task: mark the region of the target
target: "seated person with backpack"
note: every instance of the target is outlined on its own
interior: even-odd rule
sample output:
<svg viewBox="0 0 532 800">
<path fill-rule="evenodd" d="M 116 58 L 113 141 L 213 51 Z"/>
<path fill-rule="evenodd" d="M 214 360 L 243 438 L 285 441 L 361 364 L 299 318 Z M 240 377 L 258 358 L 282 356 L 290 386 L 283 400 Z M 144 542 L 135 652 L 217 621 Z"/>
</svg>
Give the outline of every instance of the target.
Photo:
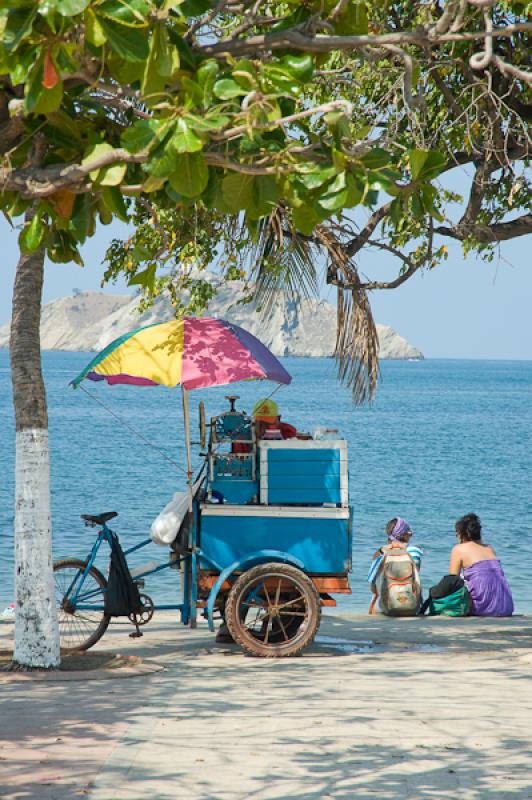
<svg viewBox="0 0 532 800">
<path fill-rule="evenodd" d="M 395 517 L 387 523 L 385 530 L 388 543 L 375 552 L 368 576 L 368 580 L 373 596 L 369 610 L 370 614 L 382 613 L 392 616 L 416 616 L 421 602 L 421 584 L 419 574 L 423 552 L 419 546 L 410 544 L 412 533 L 410 525 L 401 517 Z"/>
</svg>

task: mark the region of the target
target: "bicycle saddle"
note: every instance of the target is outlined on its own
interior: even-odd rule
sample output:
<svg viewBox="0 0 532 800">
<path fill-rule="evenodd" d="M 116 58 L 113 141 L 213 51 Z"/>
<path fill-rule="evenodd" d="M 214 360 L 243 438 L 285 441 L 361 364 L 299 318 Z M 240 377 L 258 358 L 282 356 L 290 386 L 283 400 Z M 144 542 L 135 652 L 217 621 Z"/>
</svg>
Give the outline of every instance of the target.
<svg viewBox="0 0 532 800">
<path fill-rule="evenodd" d="M 103 525 L 109 520 L 117 516 L 118 516 L 118 512 L 105 512 L 99 515 L 87 515 L 85 514 L 81 515 L 81 518 L 86 521 L 98 525 Z"/>
</svg>

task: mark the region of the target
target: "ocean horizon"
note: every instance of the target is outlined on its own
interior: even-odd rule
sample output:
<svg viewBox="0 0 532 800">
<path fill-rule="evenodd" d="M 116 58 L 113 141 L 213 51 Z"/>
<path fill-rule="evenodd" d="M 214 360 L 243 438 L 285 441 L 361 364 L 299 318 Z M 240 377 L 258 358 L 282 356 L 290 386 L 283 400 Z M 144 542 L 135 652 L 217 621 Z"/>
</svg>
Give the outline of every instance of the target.
<svg viewBox="0 0 532 800">
<path fill-rule="evenodd" d="M 373 406 L 354 407 L 349 391 L 337 382 L 333 359 L 286 358 L 281 361 L 293 378 L 291 385 L 277 390 L 273 384 L 252 382 L 191 392 L 192 439 L 197 440 L 198 401 L 205 401 L 208 417 L 226 409 L 225 394 L 240 394 L 238 406 L 249 412 L 257 400 L 274 392 L 284 420 L 308 432 L 318 426 L 335 427 L 348 443 L 350 475 L 350 501 L 354 508 L 353 572 L 350 577 L 353 595 L 337 597 L 339 608 L 359 613 L 367 610 L 369 595 L 366 576 L 372 552 L 384 542 L 384 525 L 396 514 L 408 519 L 414 531 L 414 541 L 425 550 L 421 576 L 425 589 L 434 584 L 447 572 L 450 551 L 455 542 L 454 521 L 472 510 L 481 517 L 486 541 L 495 547 L 511 586 L 518 613 L 532 613 L 532 596 L 523 566 L 532 553 L 529 525 L 532 509 L 529 487 L 532 464 L 532 361 L 489 359 L 431 359 L 381 362 L 382 379 Z M 184 450 L 180 392 L 162 387 L 110 386 L 85 382 L 87 393 L 67 386 L 95 354 L 83 352 L 44 351 L 43 366 L 49 406 L 53 540 L 54 558 L 87 555 L 96 531 L 84 527 L 79 514 L 118 510 L 113 526 L 125 549 L 148 537 L 151 522 L 176 491 L 184 488 Z M 0 349 L 0 467 L 4 476 L 0 497 L 0 610 L 13 600 L 14 430 L 8 351 Z M 145 591 L 157 602 L 176 602 L 178 574 L 170 569 L 147 581 Z M 166 549 L 152 545 L 131 556 L 132 566 L 151 560 L 165 561 Z M 152 443 L 149 447 L 102 407 L 101 403 Z M 180 467 L 166 461 L 161 451 Z"/>
</svg>

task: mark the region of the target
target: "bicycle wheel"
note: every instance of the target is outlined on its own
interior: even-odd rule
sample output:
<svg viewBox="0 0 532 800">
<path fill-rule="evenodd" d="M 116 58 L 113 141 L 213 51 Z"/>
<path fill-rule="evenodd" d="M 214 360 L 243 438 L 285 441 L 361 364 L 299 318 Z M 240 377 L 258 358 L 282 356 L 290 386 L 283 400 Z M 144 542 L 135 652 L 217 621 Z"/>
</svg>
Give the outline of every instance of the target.
<svg viewBox="0 0 532 800">
<path fill-rule="evenodd" d="M 86 566 L 85 562 L 75 559 L 64 559 L 53 564 L 60 636 L 60 643 L 62 652 L 84 651 L 93 646 L 104 634 L 109 624 L 110 618 L 103 612 L 104 593 L 107 583 L 103 575 L 94 566 L 90 569 L 81 585 L 80 582 Z M 78 592 L 75 602 L 70 599 Z"/>
</svg>

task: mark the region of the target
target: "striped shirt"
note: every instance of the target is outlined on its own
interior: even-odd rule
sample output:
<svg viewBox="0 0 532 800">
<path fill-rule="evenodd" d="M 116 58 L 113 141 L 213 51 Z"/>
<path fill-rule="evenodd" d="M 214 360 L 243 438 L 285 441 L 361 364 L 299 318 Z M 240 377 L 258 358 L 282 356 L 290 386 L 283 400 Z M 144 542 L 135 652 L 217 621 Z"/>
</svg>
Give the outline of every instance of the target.
<svg viewBox="0 0 532 800">
<path fill-rule="evenodd" d="M 416 545 L 408 544 L 406 547 L 406 551 L 410 554 L 418 570 L 420 570 L 423 551 L 420 547 Z M 376 579 L 377 574 L 383 559 L 385 555 L 378 555 L 372 562 L 368 574 L 368 581 L 370 584 L 374 584 Z"/>
</svg>

